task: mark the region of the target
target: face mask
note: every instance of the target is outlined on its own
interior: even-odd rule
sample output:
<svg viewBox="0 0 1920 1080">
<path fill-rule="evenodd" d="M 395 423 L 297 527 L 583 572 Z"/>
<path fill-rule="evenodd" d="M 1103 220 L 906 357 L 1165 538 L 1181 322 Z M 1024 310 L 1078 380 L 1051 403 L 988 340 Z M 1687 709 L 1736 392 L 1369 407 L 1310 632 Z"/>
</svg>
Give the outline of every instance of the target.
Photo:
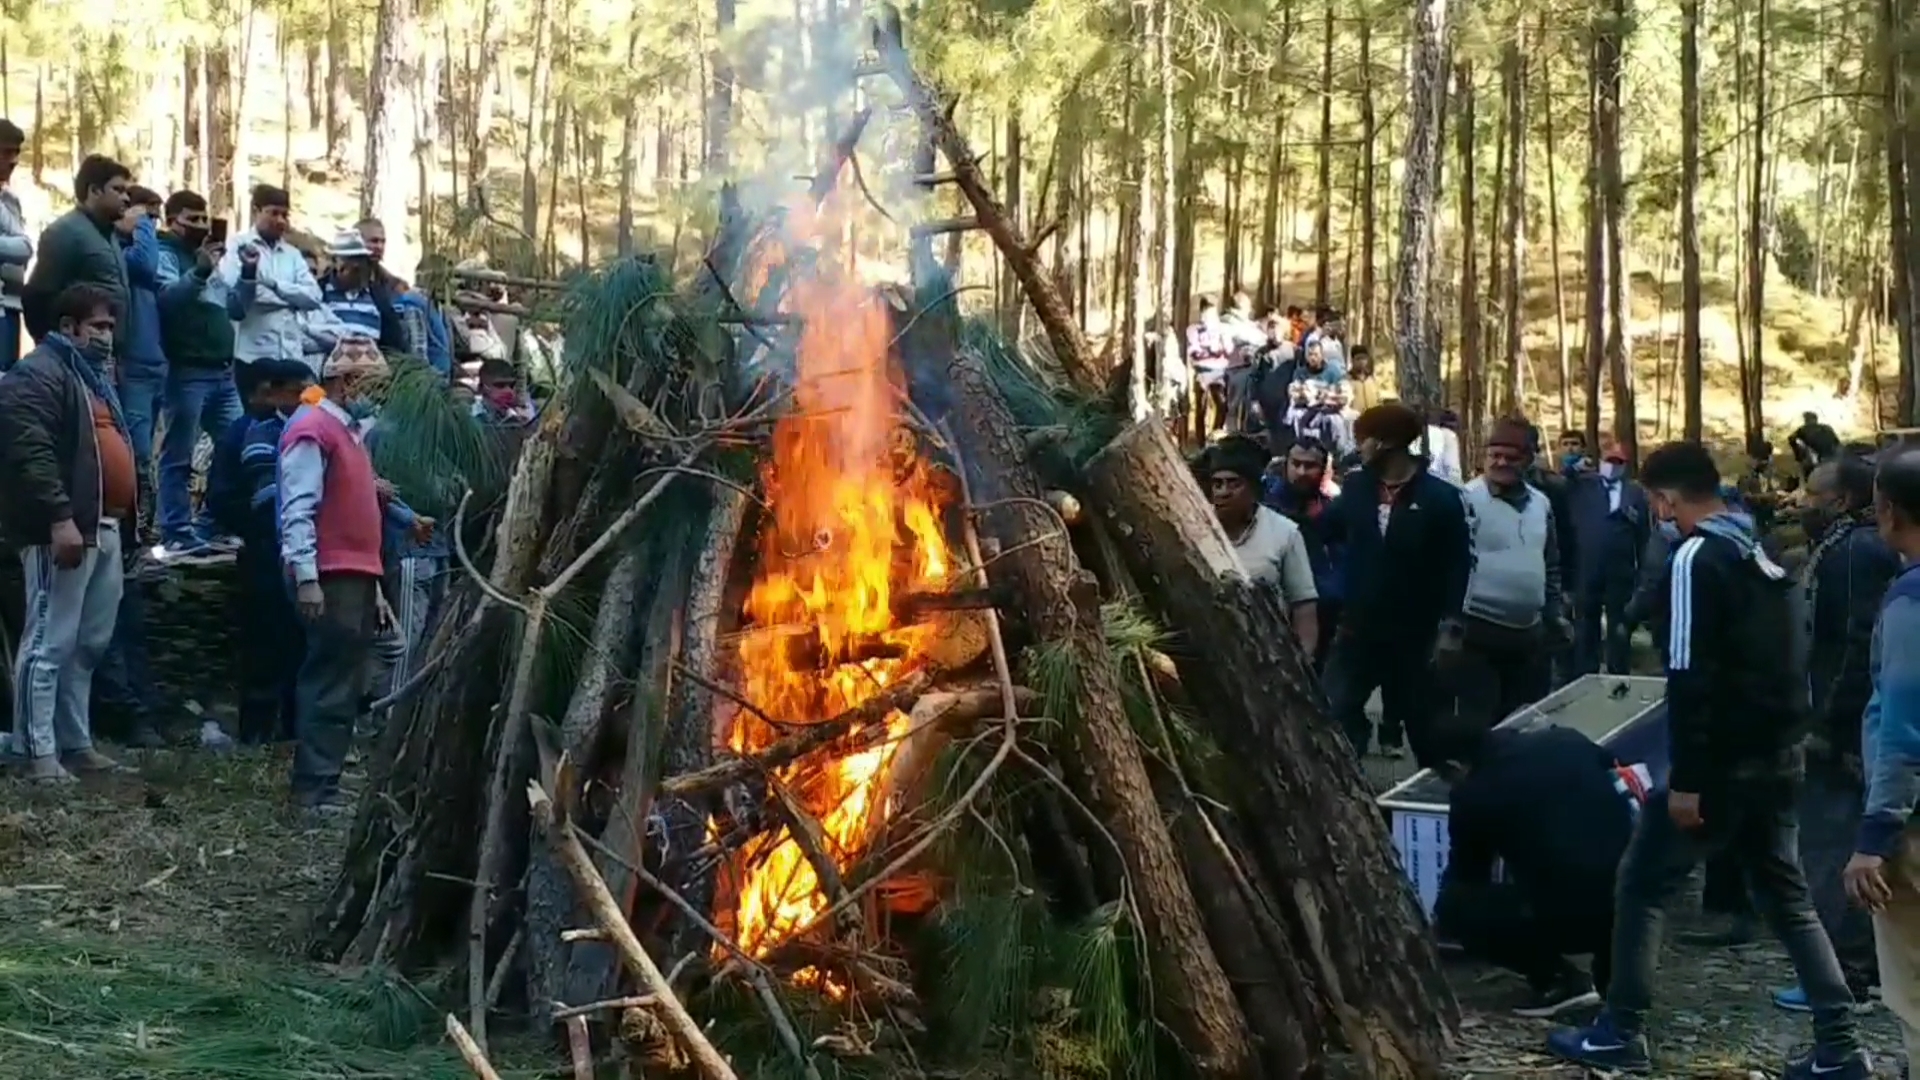
<svg viewBox="0 0 1920 1080">
<path fill-rule="evenodd" d="M 342 406 L 343 410 L 355 421 L 370 419 L 376 411 L 373 401 L 361 398 L 347 400 Z"/>
<path fill-rule="evenodd" d="M 519 402 L 518 391 L 510 388 L 500 388 L 489 390 L 484 397 L 490 405 L 503 411 L 510 411 L 517 407 Z"/>
<path fill-rule="evenodd" d="M 176 236 L 187 247 L 196 249 L 203 246 L 209 234 L 209 230 L 202 228 L 183 228 L 176 230 Z"/>
<path fill-rule="evenodd" d="M 1582 455 L 1577 451 L 1564 452 L 1561 459 L 1561 466 L 1564 471 L 1574 471 L 1578 466 L 1581 460 Z"/>
<path fill-rule="evenodd" d="M 1600 465 L 1599 472 L 1602 477 L 1608 480 L 1617 480 L 1624 474 L 1624 464 L 1620 462 L 1606 461 Z"/>
<path fill-rule="evenodd" d="M 1680 539 L 1680 532 L 1676 523 L 1670 520 L 1660 520 L 1657 526 L 1660 535 L 1669 543 L 1677 543 Z"/>
</svg>

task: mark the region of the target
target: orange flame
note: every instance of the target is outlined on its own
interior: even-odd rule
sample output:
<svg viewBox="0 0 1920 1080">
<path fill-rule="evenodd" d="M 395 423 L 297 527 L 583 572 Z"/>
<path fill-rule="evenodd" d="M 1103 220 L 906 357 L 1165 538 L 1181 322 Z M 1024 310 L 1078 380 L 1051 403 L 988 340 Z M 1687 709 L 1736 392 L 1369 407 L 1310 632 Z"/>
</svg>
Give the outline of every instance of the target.
<svg viewBox="0 0 1920 1080">
<path fill-rule="evenodd" d="M 799 722 L 826 720 L 861 704 L 912 667 L 927 645 L 927 628 L 896 625 L 893 609 L 896 589 L 941 590 L 951 565 L 937 500 L 939 490 L 914 454 L 913 440 L 900 429 L 899 382 L 889 355 L 893 329 L 885 306 L 822 257 L 790 286 L 786 307 L 803 318 L 791 412 L 777 423 L 763 479 L 773 513 L 762 534 L 758 575 L 744 607 L 753 629 L 740 638 L 739 658 L 745 695 L 774 719 Z M 821 825 L 828 857 L 844 869 L 876 838 L 887 811 L 889 769 L 908 719 L 897 711 L 886 721 L 890 738 L 871 748 L 821 766 L 790 766 L 779 778 Z M 734 930 L 743 950 L 759 956 L 821 917 L 831 904 L 801 847 L 783 830 L 743 851 Z M 742 712 L 732 724 L 728 742 L 737 753 L 761 749 L 778 736 L 767 724 Z M 758 276 L 765 277 L 765 259 L 786 257 L 772 245 L 763 253 Z M 810 222 L 811 214 L 795 214 L 788 221 L 789 232 Z"/>
</svg>

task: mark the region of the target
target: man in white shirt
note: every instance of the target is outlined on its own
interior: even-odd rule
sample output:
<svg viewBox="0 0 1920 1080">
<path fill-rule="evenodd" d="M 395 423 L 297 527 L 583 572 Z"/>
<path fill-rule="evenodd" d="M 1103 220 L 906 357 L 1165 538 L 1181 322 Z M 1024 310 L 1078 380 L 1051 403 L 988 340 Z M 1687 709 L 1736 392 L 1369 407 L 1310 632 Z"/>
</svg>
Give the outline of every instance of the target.
<svg viewBox="0 0 1920 1080">
<path fill-rule="evenodd" d="M 33 245 L 25 227 L 25 220 L 19 200 L 7 187 L 25 142 L 25 132 L 8 120 L 0 119 L 0 372 L 12 367 L 23 352 L 21 293 L 33 254 Z"/>
<path fill-rule="evenodd" d="M 1231 436 L 1206 449 L 1195 470 L 1204 483 L 1216 513 L 1250 579 L 1274 583 L 1289 614 L 1291 625 L 1306 654 L 1311 657 L 1318 641 L 1317 593 L 1308 548 L 1297 524 L 1259 502 L 1269 454 L 1250 438 Z"/>
<path fill-rule="evenodd" d="M 321 291 L 303 255 L 287 238 L 290 202 L 286 191 L 263 183 L 254 187 L 251 198 L 255 226 L 233 238 L 215 273 L 227 291 L 228 314 L 235 322 L 235 359 L 243 365 L 262 360 L 305 360 L 308 340 L 300 314 L 322 308 Z"/>
</svg>

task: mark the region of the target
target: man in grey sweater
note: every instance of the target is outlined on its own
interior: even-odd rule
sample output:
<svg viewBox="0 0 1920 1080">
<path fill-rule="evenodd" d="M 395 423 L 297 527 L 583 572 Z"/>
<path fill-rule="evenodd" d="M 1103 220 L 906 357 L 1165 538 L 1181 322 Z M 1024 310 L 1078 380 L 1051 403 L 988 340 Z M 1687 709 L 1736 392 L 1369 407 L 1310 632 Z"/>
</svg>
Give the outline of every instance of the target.
<svg viewBox="0 0 1920 1080">
<path fill-rule="evenodd" d="M 112 298 L 115 325 L 126 325 L 129 284 L 126 262 L 114 229 L 131 227 L 132 222 L 123 223 L 129 203 L 128 192 L 132 178 L 129 168 L 110 158 L 95 154 L 84 158 L 74 176 L 76 207 L 53 222 L 41 233 L 37 260 L 25 286 L 24 306 L 28 331 L 38 338 L 55 329 L 52 300 L 69 287 L 83 283 L 101 289 Z"/>
<path fill-rule="evenodd" d="M 26 232 L 24 217 L 18 198 L 9 190 L 10 178 L 19 160 L 25 141 L 25 132 L 7 119 L 0 118 L 0 372 L 11 368 L 22 352 L 21 297 L 28 265 L 33 256 L 33 245 Z"/>
<path fill-rule="evenodd" d="M 1521 478 L 1532 457 L 1528 427 L 1515 419 L 1496 421 L 1487 440 L 1485 472 L 1464 488 L 1474 560 L 1462 609 L 1462 624 L 1451 656 L 1444 656 L 1443 675 L 1453 682 L 1458 713 L 1492 726 L 1520 708 L 1544 697 L 1550 688 L 1550 653 L 1570 639 L 1570 628 L 1564 612 L 1555 519 L 1547 495 Z"/>
</svg>

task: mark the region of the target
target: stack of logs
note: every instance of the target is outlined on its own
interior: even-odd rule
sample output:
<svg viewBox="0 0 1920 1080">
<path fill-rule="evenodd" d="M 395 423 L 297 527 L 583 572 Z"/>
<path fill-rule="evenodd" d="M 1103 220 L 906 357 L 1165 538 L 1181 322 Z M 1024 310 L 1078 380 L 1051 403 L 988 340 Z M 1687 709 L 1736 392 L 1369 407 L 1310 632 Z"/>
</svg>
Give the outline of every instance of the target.
<svg viewBox="0 0 1920 1080">
<path fill-rule="evenodd" d="M 984 670 L 964 692 L 922 669 L 842 717 L 779 717 L 789 734 L 757 756 L 716 749 L 710 718 L 729 690 L 722 645 L 751 576 L 756 496 L 717 471 L 727 448 L 759 445 L 781 395 L 759 388 L 663 413 L 659 385 L 610 386 L 602 405 L 548 416 L 522 453 L 495 532 L 489 570 L 469 566 L 430 647 L 430 674 L 391 728 L 317 945 L 328 956 L 428 968 L 458 955 L 467 968 L 468 1019 L 448 1018 L 453 1036 L 484 1076 L 487 1019 L 502 1008 L 515 972 L 536 1015 L 564 1024 L 578 1053 L 588 1044 L 585 1013 L 611 1007 L 664 1064 L 716 1080 L 736 1074 L 683 1001 L 692 974 L 750 985 L 806 1074 L 818 1074 L 770 984 L 769 968 L 716 926 L 711 864 L 730 842 L 708 826 L 733 814 L 727 794 L 796 761 L 829 759 L 871 745 L 888 710 L 928 709 L 928 691 L 943 689 L 953 731 L 979 727 L 980 788 L 1001 768 L 1026 771 L 1083 812 L 1069 829 L 1098 901 L 1123 901 L 1150 960 L 1155 1021 L 1208 1080 L 1324 1075 L 1343 1059 L 1370 1080 L 1438 1077 L 1457 1010 L 1358 764 L 1325 715 L 1276 595 L 1248 579 L 1165 426 L 1153 420 L 1126 425 L 1084 468 L 1047 476 L 984 363 L 961 349 L 949 291 L 925 281 L 898 337 L 912 375 L 910 426 L 958 477 L 965 596 L 983 604 Z M 957 186 L 1033 305 L 1071 390 L 1096 397 L 1108 380 L 1028 240 L 999 204 L 941 97 L 884 38 L 879 68 L 898 83 Z M 1143 603 L 1178 643 L 1152 680 L 1188 701 L 1230 776 L 1203 793 L 1140 742 L 1121 698 L 1125 672 L 1102 632 L 1101 603 L 1123 596 Z M 811 850 L 832 903 L 825 925 L 904 878 L 965 814 L 972 789 L 889 847 L 887 864 L 848 881 Z M 1075 716 L 1042 753 L 1018 723 L 1034 702 L 1017 684 L 1024 657 L 1008 643 L 1044 644 L 1069 656 L 1076 676 Z M 556 600 L 583 583 L 599 597 L 588 660 L 556 702 L 539 704 L 538 658 Z M 736 265 L 742 237 L 724 226 L 708 267 Z M 811 830 L 788 806 L 783 821 L 797 839 Z M 712 288 L 737 307 L 716 269 Z M 619 536 L 644 519 L 638 541 Z"/>
</svg>

